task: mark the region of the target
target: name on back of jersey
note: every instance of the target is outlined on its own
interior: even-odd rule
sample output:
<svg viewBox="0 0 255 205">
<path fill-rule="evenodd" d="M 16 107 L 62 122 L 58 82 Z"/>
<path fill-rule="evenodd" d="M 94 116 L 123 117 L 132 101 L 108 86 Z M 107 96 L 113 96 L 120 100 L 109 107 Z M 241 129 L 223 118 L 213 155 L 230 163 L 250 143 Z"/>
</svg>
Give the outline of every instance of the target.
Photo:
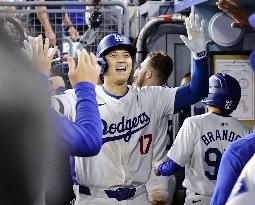
<svg viewBox="0 0 255 205">
<path fill-rule="evenodd" d="M 217 140 L 225 140 L 231 142 L 232 142 L 240 138 L 241 138 L 241 136 L 230 130 L 217 130 L 216 128 L 216 130 L 209 132 L 208 132 L 204 135 L 201 136 L 202 141 L 203 141 L 206 146 L 213 142 Z"/>
</svg>

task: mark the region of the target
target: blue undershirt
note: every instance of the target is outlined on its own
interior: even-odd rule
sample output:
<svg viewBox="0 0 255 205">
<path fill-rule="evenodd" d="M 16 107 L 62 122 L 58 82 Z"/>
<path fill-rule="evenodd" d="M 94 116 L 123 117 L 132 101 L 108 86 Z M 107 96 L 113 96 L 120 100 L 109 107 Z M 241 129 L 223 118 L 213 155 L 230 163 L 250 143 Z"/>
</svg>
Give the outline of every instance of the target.
<svg viewBox="0 0 255 205">
<path fill-rule="evenodd" d="M 188 107 L 193 104 L 201 100 L 206 97 L 207 97 L 209 89 L 209 76 L 207 59 L 206 57 L 202 59 L 194 61 L 194 70 L 193 70 L 190 84 L 182 86 L 179 87 L 176 92 L 174 107 L 174 113 L 176 113 L 181 110 Z"/>
<path fill-rule="evenodd" d="M 159 165 L 158 170 L 158 174 L 161 176 L 170 176 L 177 172 L 178 171 L 183 168 L 183 167 L 179 165 L 172 160 L 171 159 Z"/>
</svg>

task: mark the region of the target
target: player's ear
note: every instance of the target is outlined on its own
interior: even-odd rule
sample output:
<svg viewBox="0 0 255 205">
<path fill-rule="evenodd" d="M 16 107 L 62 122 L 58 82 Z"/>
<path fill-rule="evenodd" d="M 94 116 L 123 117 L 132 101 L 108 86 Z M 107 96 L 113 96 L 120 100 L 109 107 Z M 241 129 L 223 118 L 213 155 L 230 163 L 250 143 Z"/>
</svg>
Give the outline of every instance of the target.
<svg viewBox="0 0 255 205">
<path fill-rule="evenodd" d="M 146 72 L 146 78 L 148 79 L 152 77 L 152 70 L 150 69 L 149 68 Z"/>
</svg>

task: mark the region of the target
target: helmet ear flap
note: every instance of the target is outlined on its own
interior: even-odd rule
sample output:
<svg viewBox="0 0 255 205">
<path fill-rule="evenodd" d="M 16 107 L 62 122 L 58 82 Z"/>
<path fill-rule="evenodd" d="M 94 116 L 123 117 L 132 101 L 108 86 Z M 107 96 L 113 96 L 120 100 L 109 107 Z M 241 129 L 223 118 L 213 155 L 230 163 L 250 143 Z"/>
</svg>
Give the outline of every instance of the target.
<svg viewBox="0 0 255 205">
<path fill-rule="evenodd" d="M 100 79 L 103 83 L 104 80 L 104 76 L 103 78 L 104 73 L 106 73 L 108 69 L 108 66 L 104 58 L 105 57 L 100 57 L 98 58 L 97 59 L 97 63 L 101 66 L 101 70 L 99 76 Z"/>
</svg>

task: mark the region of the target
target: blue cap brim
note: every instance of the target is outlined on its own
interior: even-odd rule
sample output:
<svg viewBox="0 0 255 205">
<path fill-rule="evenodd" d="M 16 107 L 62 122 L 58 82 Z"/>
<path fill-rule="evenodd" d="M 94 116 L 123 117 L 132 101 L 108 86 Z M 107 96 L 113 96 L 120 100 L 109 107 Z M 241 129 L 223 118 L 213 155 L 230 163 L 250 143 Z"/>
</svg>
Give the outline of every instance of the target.
<svg viewBox="0 0 255 205">
<path fill-rule="evenodd" d="M 255 29 L 255 14 L 254 12 L 251 16 L 250 14 L 249 21 L 250 25 Z"/>
</svg>

